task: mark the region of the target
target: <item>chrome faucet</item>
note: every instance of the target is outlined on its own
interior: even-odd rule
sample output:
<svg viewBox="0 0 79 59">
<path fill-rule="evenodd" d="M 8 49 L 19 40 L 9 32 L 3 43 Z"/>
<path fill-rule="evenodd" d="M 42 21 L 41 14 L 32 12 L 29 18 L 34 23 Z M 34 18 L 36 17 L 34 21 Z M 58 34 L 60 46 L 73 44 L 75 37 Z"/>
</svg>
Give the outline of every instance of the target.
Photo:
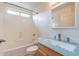
<svg viewBox="0 0 79 59">
<path fill-rule="evenodd" d="M 67 42 L 70 42 L 70 38 L 68 36 L 67 38 Z"/>
<path fill-rule="evenodd" d="M 61 34 L 59 32 L 58 36 L 58 40 L 61 41 Z"/>
</svg>

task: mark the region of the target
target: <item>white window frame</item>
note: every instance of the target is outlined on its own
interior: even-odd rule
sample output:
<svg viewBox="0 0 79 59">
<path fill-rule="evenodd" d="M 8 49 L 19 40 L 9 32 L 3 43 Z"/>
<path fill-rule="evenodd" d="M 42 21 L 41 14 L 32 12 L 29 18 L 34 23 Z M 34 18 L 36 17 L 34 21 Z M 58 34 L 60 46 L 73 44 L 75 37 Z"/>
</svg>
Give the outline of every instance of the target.
<svg viewBox="0 0 79 59">
<path fill-rule="evenodd" d="M 8 8 L 7 13 L 10 14 L 19 16 L 20 14 L 21 13 L 16 11 L 10 10 Z"/>
<path fill-rule="evenodd" d="M 28 18 L 29 18 L 32 16 L 29 14 L 17 11 L 13 10 L 15 9 L 12 10 L 12 8 L 8 8 L 6 11 L 7 13 L 13 15 L 20 16 Z"/>
<path fill-rule="evenodd" d="M 20 13 L 20 17 L 21 16 L 29 18 L 31 17 L 31 15 L 24 13 Z"/>
</svg>

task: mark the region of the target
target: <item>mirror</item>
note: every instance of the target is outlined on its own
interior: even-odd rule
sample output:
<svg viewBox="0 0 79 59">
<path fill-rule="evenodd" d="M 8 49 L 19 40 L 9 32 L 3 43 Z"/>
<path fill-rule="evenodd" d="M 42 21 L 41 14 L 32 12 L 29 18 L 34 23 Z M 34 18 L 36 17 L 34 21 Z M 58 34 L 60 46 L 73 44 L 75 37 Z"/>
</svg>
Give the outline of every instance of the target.
<svg viewBox="0 0 79 59">
<path fill-rule="evenodd" d="M 52 24 L 52 28 L 74 28 L 75 26 L 75 2 L 66 2 L 68 3 L 64 3 L 64 4 L 53 9 L 52 10 L 52 19 L 51 17 Z"/>
</svg>

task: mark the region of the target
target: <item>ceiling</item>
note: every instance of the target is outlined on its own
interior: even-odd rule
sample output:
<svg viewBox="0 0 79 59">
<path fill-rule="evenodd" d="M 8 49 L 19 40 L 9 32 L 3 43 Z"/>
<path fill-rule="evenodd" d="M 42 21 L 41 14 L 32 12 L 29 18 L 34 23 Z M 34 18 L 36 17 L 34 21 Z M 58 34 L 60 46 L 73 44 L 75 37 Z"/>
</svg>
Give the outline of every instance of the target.
<svg viewBox="0 0 79 59">
<path fill-rule="evenodd" d="M 39 13 L 40 12 L 42 12 L 51 8 L 50 6 L 51 4 L 55 4 L 57 2 L 50 2 L 52 3 L 48 2 L 10 2 L 11 4 L 15 4 L 22 7 L 32 10 Z"/>
</svg>

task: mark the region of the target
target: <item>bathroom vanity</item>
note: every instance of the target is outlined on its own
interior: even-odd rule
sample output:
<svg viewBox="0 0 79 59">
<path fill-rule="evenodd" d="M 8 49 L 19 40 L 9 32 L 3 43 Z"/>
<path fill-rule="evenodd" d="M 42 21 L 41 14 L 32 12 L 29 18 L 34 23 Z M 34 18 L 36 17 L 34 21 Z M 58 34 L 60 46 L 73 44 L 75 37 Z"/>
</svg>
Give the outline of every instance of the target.
<svg viewBox="0 0 79 59">
<path fill-rule="evenodd" d="M 61 55 L 66 56 L 79 56 L 79 44 L 75 43 L 71 43 L 70 41 L 70 43 L 68 42 L 60 41 L 52 39 L 38 38 L 38 41 L 39 45 L 38 43 L 39 50 L 38 48 L 37 54 L 43 56 L 63 56 Z"/>
<path fill-rule="evenodd" d="M 42 44 L 39 43 L 38 46 L 39 48 L 37 52 L 37 55 L 42 56 L 63 56 L 63 55 L 59 53 L 54 50 L 51 49 L 47 47 Z"/>
</svg>

